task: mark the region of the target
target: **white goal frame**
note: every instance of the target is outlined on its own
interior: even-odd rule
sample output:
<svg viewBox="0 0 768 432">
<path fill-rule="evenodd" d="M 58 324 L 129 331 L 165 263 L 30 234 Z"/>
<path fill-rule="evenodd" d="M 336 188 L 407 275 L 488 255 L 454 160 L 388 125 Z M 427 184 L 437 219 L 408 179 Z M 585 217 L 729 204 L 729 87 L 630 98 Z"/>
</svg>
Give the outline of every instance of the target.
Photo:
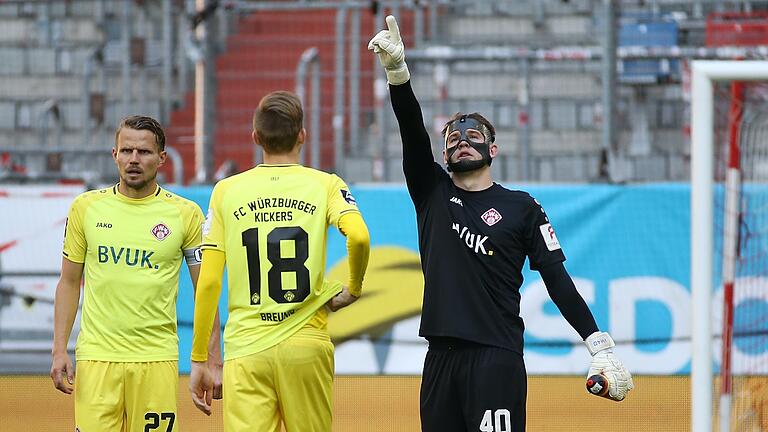
<svg viewBox="0 0 768 432">
<path fill-rule="evenodd" d="M 692 432 L 712 432 L 713 396 L 712 306 L 714 237 L 713 227 L 714 119 L 714 81 L 768 81 L 768 61 L 732 61 L 696 60 L 691 62 L 691 267 L 692 319 L 691 368 L 691 420 Z"/>
</svg>

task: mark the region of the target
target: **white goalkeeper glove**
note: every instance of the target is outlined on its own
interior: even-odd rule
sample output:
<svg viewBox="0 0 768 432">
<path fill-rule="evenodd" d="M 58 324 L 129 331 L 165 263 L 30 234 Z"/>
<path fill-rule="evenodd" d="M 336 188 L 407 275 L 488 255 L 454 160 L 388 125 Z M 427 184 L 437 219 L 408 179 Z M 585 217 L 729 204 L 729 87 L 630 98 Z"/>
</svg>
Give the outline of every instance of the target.
<svg viewBox="0 0 768 432">
<path fill-rule="evenodd" d="M 610 335 L 605 332 L 595 332 L 586 339 L 585 342 L 589 351 L 592 356 L 592 360 L 587 377 L 588 379 L 587 386 L 589 391 L 597 395 L 606 397 L 616 401 L 622 401 L 634 387 L 633 381 L 631 375 L 618 358 L 614 354 L 612 349 L 615 345 Z M 601 384 L 590 384 L 601 380 L 595 379 L 595 375 L 604 377 L 608 387 L 607 391 L 603 388 Z"/>
<path fill-rule="evenodd" d="M 392 85 L 402 85 L 410 79 L 410 74 L 405 61 L 404 47 L 397 22 L 394 16 L 390 15 L 386 17 L 388 30 L 382 30 L 373 37 L 368 44 L 368 49 L 374 51 L 379 57 L 380 62 L 384 67 L 388 83 Z"/>
</svg>

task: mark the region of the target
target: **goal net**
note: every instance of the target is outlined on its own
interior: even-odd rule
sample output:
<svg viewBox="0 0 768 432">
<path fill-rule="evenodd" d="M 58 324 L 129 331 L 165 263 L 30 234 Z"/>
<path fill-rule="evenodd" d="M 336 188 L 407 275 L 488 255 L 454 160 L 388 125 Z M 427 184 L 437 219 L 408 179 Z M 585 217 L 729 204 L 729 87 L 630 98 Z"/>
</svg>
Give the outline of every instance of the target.
<svg viewBox="0 0 768 432">
<path fill-rule="evenodd" d="M 694 432 L 713 431 L 768 431 L 768 80 L 768 62 L 730 62 L 694 61 L 692 101 L 691 285 L 693 302 L 692 381 L 692 423 Z"/>
<path fill-rule="evenodd" d="M 714 198 L 715 284 L 723 289 L 717 293 L 713 311 L 718 318 L 720 331 L 716 333 L 716 351 L 720 352 L 716 400 L 719 431 L 768 431 L 768 324 L 768 83 L 745 80 L 715 83 L 714 126 L 714 179 L 715 183 Z"/>
</svg>

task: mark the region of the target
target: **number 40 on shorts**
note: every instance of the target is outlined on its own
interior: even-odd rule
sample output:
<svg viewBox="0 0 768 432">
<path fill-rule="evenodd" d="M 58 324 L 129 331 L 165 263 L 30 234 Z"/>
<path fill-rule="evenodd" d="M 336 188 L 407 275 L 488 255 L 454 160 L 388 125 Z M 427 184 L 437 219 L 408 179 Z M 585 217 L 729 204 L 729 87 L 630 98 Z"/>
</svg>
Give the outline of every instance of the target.
<svg viewBox="0 0 768 432">
<path fill-rule="evenodd" d="M 505 409 L 498 409 L 496 410 L 486 410 L 481 421 L 479 428 L 479 432 L 511 432 L 511 419 L 509 410 Z"/>
</svg>

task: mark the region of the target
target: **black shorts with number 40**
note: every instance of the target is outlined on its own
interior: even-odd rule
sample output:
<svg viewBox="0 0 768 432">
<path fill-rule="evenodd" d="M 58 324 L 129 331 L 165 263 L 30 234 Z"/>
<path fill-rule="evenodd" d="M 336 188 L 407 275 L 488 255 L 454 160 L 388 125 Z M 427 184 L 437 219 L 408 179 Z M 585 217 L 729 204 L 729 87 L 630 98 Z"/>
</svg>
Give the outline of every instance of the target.
<svg viewBox="0 0 768 432">
<path fill-rule="evenodd" d="M 524 432 L 527 382 L 525 367 L 521 355 L 511 351 L 452 338 L 429 338 L 429 349 L 426 356 L 421 387 L 420 400 L 421 425 L 424 432 Z"/>
</svg>

